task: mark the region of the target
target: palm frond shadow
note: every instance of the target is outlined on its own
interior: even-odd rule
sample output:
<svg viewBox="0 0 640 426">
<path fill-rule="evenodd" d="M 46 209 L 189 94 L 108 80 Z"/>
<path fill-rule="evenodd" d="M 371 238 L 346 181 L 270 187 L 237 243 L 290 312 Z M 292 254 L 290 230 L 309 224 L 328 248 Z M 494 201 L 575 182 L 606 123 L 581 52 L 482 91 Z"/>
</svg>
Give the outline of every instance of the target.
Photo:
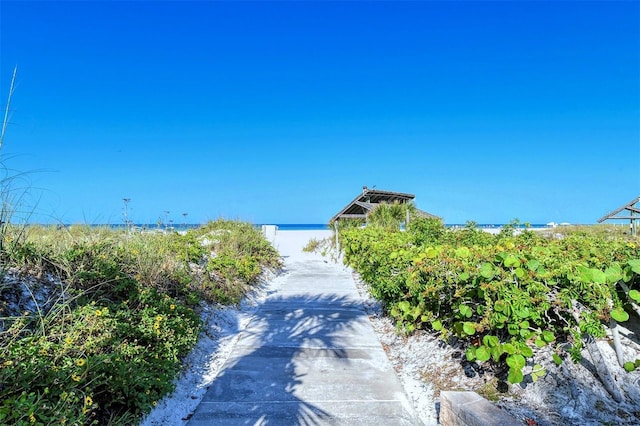
<svg viewBox="0 0 640 426">
<path fill-rule="evenodd" d="M 230 357 L 220 373 L 213 382 L 205 399 L 211 403 L 219 403 L 220 414 L 223 418 L 229 409 L 228 416 L 237 417 L 237 424 L 287 424 L 310 425 L 331 423 L 331 414 L 315 405 L 312 401 L 330 398 L 319 388 L 314 390 L 304 381 L 310 373 L 318 377 L 317 365 L 322 364 L 324 358 L 330 358 L 332 363 L 349 365 L 350 348 L 346 344 L 345 337 L 356 330 L 357 324 L 368 320 L 360 302 L 340 295 L 323 295 L 319 296 L 281 296 L 270 298 L 260 307 L 247 327 L 242 333 L 236 347 L 236 353 Z M 238 412 L 244 413 L 239 417 Z"/>
</svg>

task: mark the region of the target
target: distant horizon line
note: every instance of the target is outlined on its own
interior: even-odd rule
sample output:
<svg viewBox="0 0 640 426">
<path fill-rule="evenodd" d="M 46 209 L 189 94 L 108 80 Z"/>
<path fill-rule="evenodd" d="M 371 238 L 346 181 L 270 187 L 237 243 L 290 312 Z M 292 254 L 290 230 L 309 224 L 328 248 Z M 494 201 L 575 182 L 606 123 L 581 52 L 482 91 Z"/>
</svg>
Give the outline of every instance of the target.
<svg viewBox="0 0 640 426">
<path fill-rule="evenodd" d="M 121 223 L 26 223 L 28 225 L 57 226 L 80 226 L 126 228 L 127 226 L 147 228 L 194 228 L 205 225 L 211 222 L 215 222 L 215 220 L 199 223 L 173 223 L 169 224 L 161 223 L 133 223 L 129 224 Z M 508 225 L 513 225 L 520 228 L 531 227 L 537 228 L 541 227 L 560 226 L 581 226 L 596 225 L 599 223 L 569 223 L 565 222 L 559 223 L 552 222 L 546 223 L 520 223 L 516 224 L 510 223 L 481 223 L 469 221 L 465 223 L 458 223 L 444 224 L 445 227 L 464 227 L 471 223 L 478 227 L 500 227 Z M 329 229 L 330 225 L 326 223 L 300 222 L 286 222 L 281 223 L 273 222 L 255 223 L 247 221 L 241 221 L 259 227 L 266 225 L 273 225 L 281 227 L 325 227 Z M 628 225 L 625 223 L 607 223 L 610 225 Z"/>
</svg>

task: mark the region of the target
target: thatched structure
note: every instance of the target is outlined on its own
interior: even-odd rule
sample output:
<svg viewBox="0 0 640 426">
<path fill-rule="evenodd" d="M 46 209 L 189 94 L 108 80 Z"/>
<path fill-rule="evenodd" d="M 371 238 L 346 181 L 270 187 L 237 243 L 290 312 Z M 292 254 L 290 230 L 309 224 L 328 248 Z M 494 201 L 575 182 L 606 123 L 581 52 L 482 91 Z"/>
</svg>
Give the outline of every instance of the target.
<svg viewBox="0 0 640 426">
<path fill-rule="evenodd" d="M 381 203 L 405 203 L 413 201 L 415 195 L 406 193 L 394 192 L 375 189 L 370 189 L 364 186 L 362 193 L 357 196 L 339 212 L 331 218 L 330 223 L 342 219 L 360 219 L 365 220 L 371 211 Z M 427 217 L 438 218 L 436 216 L 426 212 L 418 210 L 419 215 Z"/>
<path fill-rule="evenodd" d="M 633 236 L 637 235 L 638 222 L 640 219 L 640 196 L 635 198 L 628 203 L 624 205 L 604 216 L 598 219 L 598 223 L 602 223 L 606 220 L 630 220 L 630 229 Z M 627 214 L 626 216 L 623 214 Z"/>
</svg>

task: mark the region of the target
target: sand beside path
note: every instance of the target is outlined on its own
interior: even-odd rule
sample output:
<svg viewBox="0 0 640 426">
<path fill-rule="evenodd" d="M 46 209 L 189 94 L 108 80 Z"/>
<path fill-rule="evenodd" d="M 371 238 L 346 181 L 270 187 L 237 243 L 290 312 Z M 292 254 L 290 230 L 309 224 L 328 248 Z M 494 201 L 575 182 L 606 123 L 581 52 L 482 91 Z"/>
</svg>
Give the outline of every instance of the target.
<svg viewBox="0 0 640 426">
<path fill-rule="evenodd" d="M 300 252 L 312 237 L 319 239 L 329 235 L 328 231 L 280 231 L 272 243 L 280 250 L 285 262 L 284 273 L 269 283 L 264 300 L 260 303 L 246 327 L 241 331 L 231 353 L 212 382 L 188 425 L 289 425 L 304 424 L 359 425 L 416 425 L 420 423 L 379 341 L 363 308 L 363 303 L 349 270 L 316 255 Z"/>
<path fill-rule="evenodd" d="M 320 257 L 316 254 L 308 253 L 303 252 L 303 248 L 313 239 L 320 240 L 328 238 L 332 235 L 332 231 L 328 230 L 306 230 L 282 231 L 278 230 L 274 238 L 270 241 L 283 257 L 285 261 L 312 259 L 317 259 Z"/>
<path fill-rule="evenodd" d="M 185 370 L 177 382 L 176 392 L 158 402 L 157 406 L 145 419 L 141 425 L 261 425 L 331 424 L 336 425 L 421 425 L 372 327 L 349 269 L 317 254 L 301 252 L 311 238 L 320 240 L 332 234 L 327 230 L 309 231 L 278 231 L 271 241 L 283 257 L 285 267 L 280 275 L 268 279 L 260 289 L 253 293 L 237 308 L 210 307 L 203 312 L 205 330 L 197 346 L 185 361 Z"/>
</svg>

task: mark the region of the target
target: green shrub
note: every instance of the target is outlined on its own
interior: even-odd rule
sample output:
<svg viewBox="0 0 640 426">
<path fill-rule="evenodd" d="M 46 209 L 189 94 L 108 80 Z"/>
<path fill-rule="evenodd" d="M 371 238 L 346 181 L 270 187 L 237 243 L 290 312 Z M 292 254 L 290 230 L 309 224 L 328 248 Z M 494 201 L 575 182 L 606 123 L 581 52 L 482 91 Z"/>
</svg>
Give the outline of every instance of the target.
<svg viewBox="0 0 640 426">
<path fill-rule="evenodd" d="M 514 235 L 512 231 L 493 235 L 477 230 L 473 223 L 462 230 L 445 230 L 439 239 L 423 238 L 427 243 L 416 245 L 415 232 L 391 232 L 375 228 L 348 231 L 344 236 L 345 261 L 352 265 L 369 285 L 373 295 L 383 301 L 387 312 L 408 332 L 418 328 L 432 329 L 446 340 L 453 335 L 466 345 L 467 360 L 505 364 L 509 382 L 515 383 L 523 381 L 523 369 L 527 359 L 532 357 L 534 347 L 554 346 L 554 361 L 561 360 L 557 353 L 567 349 L 558 342 L 571 342 L 569 354 L 573 360 L 579 359 L 582 333 L 601 338 L 610 319 L 620 322 L 628 320 L 627 308 L 630 301 L 640 301 L 640 249 L 637 243 L 623 239 L 602 238 L 596 234 L 570 234 L 561 239 L 543 238 L 529 231 Z M 544 374 L 542 367 L 535 367 L 530 374 L 534 380 Z M 575 303 L 581 306 L 577 320 Z"/>
<path fill-rule="evenodd" d="M 136 299 L 102 305 L 92 302 L 57 315 L 54 322 L 47 318 L 33 320 L 46 322 L 46 333 L 27 334 L 22 337 L 9 340 L 0 350 L 3 362 L 0 372 L 0 381 L 5 384 L 1 391 L 3 403 L 0 409 L 0 424 L 14 424 L 33 416 L 37 423 L 56 423 L 62 419 L 70 423 L 89 424 L 93 419 L 100 423 L 106 418 L 116 418 L 133 414 L 138 415 L 149 410 L 155 401 L 172 390 L 172 380 L 180 369 L 180 360 L 195 344 L 199 330 L 199 319 L 192 310 L 165 295 L 161 295 L 151 288 L 141 292 Z M 26 327 L 25 323 L 15 323 L 14 327 Z"/>
<path fill-rule="evenodd" d="M 421 245 L 439 242 L 447 230 L 441 220 L 437 218 L 415 218 L 408 225 L 407 230 L 413 236 L 413 240 L 416 245 Z"/>
<path fill-rule="evenodd" d="M 321 245 L 321 241 L 314 238 L 311 238 L 308 242 L 303 248 L 302 251 L 304 252 L 311 253 L 315 252 L 319 249 Z"/>
<path fill-rule="evenodd" d="M 280 266 L 279 254 L 252 225 L 227 221 L 218 221 L 183 235 L 175 233 L 131 233 L 103 228 L 76 226 L 65 228 L 33 226 L 21 232 L 8 229 L 3 259 L 7 266 L 29 273 L 52 273 L 58 278 L 53 284 L 47 280 L 41 285 L 56 285 L 57 302 L 47 310 L 14 313 L 12 317 L 4 319 L 5 329 L 0 329 L 0 424 L 132 424 L 153 407 L 155 402 L 171 391 L 182 359 L 195 344 L 201 327 L 200 320 L 194 309 L 200 299 L 228 303 L 238 302 L 264 269 Z"/>
</svg>

